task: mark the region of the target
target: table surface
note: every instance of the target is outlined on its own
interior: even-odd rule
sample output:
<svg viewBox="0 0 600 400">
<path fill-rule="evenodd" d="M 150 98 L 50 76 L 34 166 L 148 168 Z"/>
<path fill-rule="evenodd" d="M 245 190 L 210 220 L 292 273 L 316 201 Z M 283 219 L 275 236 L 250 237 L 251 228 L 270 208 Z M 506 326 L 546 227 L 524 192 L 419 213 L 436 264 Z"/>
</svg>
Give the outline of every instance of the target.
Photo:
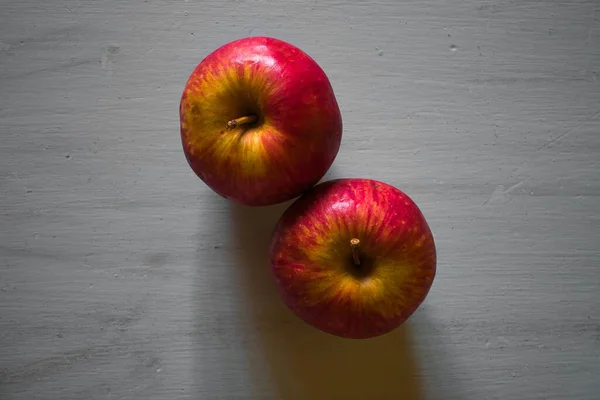
<svg viewBox="0 0 600 400">
<path fill-rule="evenodd" d="M 503 0 L 471 1 L 245 1 L 29 1 L 5 0 L 0 3 L 0 391 L 1 399 L 283 399 L 288 400 L 423 399 L 597 399 L 600 391 L 600 173 L 600 4 L 595 0 L 527 1 Z M 183 156 L 179 135 L 178 105 L 182 88 L 193 67 L 208 53 L 228 41 L 250 35 L 268 35 L 290 41 L 309 53 L 329 75 L 343 114 L 345 134 L 338 157 L 325 179 L 353 176 L 383 180 L 405 190 L 422 209 L 434 232 L 439 256 L 437 277 L 426 301 L 402 328 L 375 340 L 343 341 L 319 332 L 296 319 L 277 297 L 266 262 L 268 237 L 275 222 L 289 203 L 257 209 L 235 206 L 213 193 L 192 173 Z"/>
</svg>

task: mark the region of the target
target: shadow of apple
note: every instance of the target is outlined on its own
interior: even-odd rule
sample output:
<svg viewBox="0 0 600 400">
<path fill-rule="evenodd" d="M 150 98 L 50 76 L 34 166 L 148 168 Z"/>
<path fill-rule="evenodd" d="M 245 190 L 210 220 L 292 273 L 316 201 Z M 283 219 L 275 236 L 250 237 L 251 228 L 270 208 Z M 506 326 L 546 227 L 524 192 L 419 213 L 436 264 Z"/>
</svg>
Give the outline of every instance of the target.
<svg viewBox="0 0 600 400">
<path fill-rule="evenodd" d="M 421 400 L 423 396 L 418 370 L 410 338 L 410 321 L 389 334 L 367 340 L 348 340 L 329 335 L 309 326 L 291 313 L 279 297 L 268 263 L 268 247 L 273 229 L 278 219 L 292 201 L 271 207 L 253 208 L 231 205 L 232 232 L 241 294 L 245 299 L 243 312 L 248 316 L 247 324 L 254 337 L 251 343 L 257 343 L 261 348 L 248 348 L 249 358 L 255 380 L 255 389 L 264 394 L 275 391 L 279 400 L 342 400 L 365 399 L 390 400 L 394 399 Z"/>
</svg>

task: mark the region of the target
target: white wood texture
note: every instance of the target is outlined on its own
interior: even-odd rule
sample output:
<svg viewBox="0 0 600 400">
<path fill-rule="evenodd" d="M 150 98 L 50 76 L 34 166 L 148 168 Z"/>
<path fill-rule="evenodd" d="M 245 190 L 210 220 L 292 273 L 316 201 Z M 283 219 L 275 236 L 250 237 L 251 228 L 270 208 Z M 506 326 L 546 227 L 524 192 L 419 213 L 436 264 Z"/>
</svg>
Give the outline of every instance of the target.
<svg viewBox="0 0 600 400">
<path fill-rule="evenodd" d="M 2 0 L 0 6 L 0 397 L 4 400 L 57 399 L 396 400 L 506 399 L 591 400 L 600 398 L 600 170 L 600 4 L 596 1 L 427 0 L 321 1 L 82 1 Z M 182 154 L 178 130 L 178 104 L 182 86 L 195 65 L 220 44 L 247 35 L 270 35 L 295 43 L 316 59 L 330 77 L 343 113 L 344 135 L 341 151 L 326 179 L 351 176 L 381 179 L 406 191 L 420 206 L 434 231 L 439 254 L 438 274 L 427 301 L 401 330 L 371 341 L 343 341 L 318 332 L 298 321 L 278 300 L 266 265 L 266 247 L 273 224 L 287 205 L 257 209 L 235 207 L 215 195 L 192 174 Z"/>
</svg>

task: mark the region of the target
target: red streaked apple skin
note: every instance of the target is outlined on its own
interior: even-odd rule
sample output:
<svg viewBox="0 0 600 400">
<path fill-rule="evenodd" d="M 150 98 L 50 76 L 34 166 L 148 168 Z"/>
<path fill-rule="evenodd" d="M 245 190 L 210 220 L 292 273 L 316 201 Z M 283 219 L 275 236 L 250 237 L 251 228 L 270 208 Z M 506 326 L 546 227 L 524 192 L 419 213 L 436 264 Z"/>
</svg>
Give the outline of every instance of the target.
<svg viewBox="0 0 600 400">
<path fill-rule="evenodd" d="M 180 130 L 184 153 L 191 168 L 207 185 L 220 195 L 236 202 L 253 206 L 271 205 L 295 198 L 318 182 L 331 166 L 339 150 L 342 133 L 342 118 L 332 87 L 325 73 L 315 61 L 300 49 L 284 41 L 267 37 L 250 37 L 227 43 L 210 54 L 197 65 L 185 85 L 180 102 Z M 229 121 L 249 114 L 259 115 L 259 121 L 256 125 L 239 127 L 232 130 L 225 129 Z"/>
<path fill-rule="evenodd" d="M 420 209 L 405 193 L 386 183 L 368 179 L 348 178 L 328 181 L 317 185 L 305 193 L 286 210 L 275 227 L 270 248 L 271 267 L 281 295 L 287 306 L 305 322 L 325 332 L 345 338 L 364 339 L 384 334 L 396 328 L 408 319 L 422 303 L 430 290 L 436 273 L 436 251 L 433 235 Z M 365 266 L 371 266 L 366 276 L 358 276 L 352 273 L 353 263 L 350 242 L 354 237 L 360 240 L 360 256 Z"/>
</svg>

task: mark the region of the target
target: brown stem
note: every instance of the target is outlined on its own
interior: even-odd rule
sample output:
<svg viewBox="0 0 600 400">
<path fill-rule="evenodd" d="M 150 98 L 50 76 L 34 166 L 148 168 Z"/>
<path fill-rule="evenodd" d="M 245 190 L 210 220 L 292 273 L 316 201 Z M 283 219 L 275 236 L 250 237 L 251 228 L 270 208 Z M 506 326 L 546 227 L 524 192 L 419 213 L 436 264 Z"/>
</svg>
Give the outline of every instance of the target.
<svg viewBox="0 0 600 400">
<path fill-rule="evenodd" d="M 227 129 L 230 130 L 235 128 L 240 125 L 247 124 L 249 124 L 257 122 L 258 118 L 256 115 L 249 115 L 230 120 L 227 124 Z"/>
<path fill-rule="evenodd" d="M 352 255 L 354 264 L 358 266 L 359 264 L 360 266 L 359 247 L 360 241 L 358 238 L 354 238 L 350 240 L 350 244 L 352 251 Z"/>
</svg>

